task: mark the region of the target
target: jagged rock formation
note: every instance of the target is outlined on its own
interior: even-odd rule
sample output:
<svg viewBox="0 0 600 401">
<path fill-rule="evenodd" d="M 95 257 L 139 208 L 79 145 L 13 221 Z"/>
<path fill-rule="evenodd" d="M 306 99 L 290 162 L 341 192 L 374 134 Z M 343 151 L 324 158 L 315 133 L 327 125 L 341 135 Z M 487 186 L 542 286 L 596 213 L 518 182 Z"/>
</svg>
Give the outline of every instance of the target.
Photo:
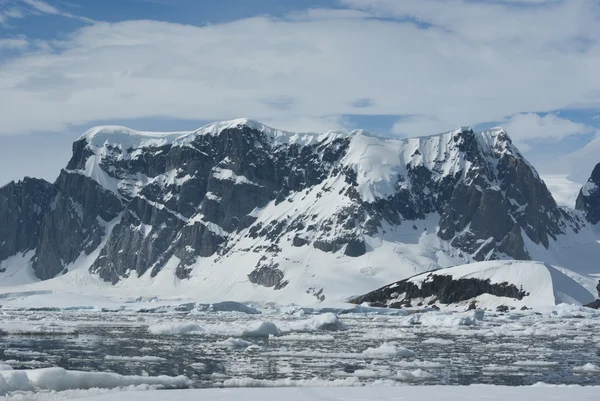
<svg viewBox="0 0 600 401">
<path fill-rule="evenodd" d="M 587 220 L 593 224 L 597 224 L 600 220 L 600 163 L 595 166 L 590 178 L 580 191 L 576 200 L 576 209 L 584 212 Z"/>
<path fill-rule="evenodd" d="M 21 252 L 22 253 L 36 249 L 43 226 L 44 216 L 49 209 L 56 195 L 57 191 L 53 185 L 43 180 L 26 178 L 22 181 L 17 183 L 13 182 L 0 189 L 0 219 L 2 230 L 0 230 L 0 261 Z"/>
<path fill-rule="evenodd" d="M 51 278 L 63 271 L 64 267 L 73 262 L 82 254 L 88 254 L 98 247 L 105 232 L 105 223 L 113 219 L 120 213 L 122 206 L 118 199 L 103 189 L 99 184 L 87 177 L 63 171 L 54 185 L 41 180 L 27 179 L 18 183 L 11 183 L 0 189 L 0 217 L 3 229 L 0 235 L 0 258 L 4 259 L 20 252 L 35 251 L 32 261 L 32 266 L 37 276 L 41 279 Z"/>
<path fill-rule="evenodd" d="M 362 260 L 356 265 L 371 277 L 384 267 L 366 265 L 377 249 L 400 243 L 437 247 L 429 250 L 434 256 L 423 257 L 420 250 L 415 269 L 424 269 L 422 260 L 443 264 L 503 258 L 530 259 L 524 239 L 544 247 L 576 222 L 558 207 L 541 179 L 501 128 L 478 133 L 467 127 L 434 136 L 408 139 L 377 138 L 362 131 L 298 134 L 276 130 L 250 120 L 236 120 L 209 125 L 190 133 L 141 133 L 121 127 L 100 127 L 89 130 L 73 146 L 73 156 L 54 184 L 32 179 L 0 188 L 0 226 L 11 228 L 0 233 L 0 260 L 28 251 L 35 251 L 31 265 L 39 279 L 47 279 L 61 273 L 80 257 L 97 252 L 88 270 L 113 284 L 133 274 L 155 276 L 167 267 L 183 280 L 201 269 L 239 263 L 248 282 L 277 290 L 289 287 L 293 270 L 317 262 L 306 259 L 315 253 L 332 256 L 337 260 Z M 316 281 L 302 290 L 324 299 L 323 285 Z M 444 252 L 448 261 L 442 262 L 435 252 Z"/>
<path fill-rule="evenodd" d="M 408 279 L 402 280 L 367 294 L 351 299 L 350 303 L 361 304 L 365 303 L 375 307 L 384 307 L 399 308 L 412 305 L 416 299 L 430 298 L 428 303 L 433 304 L 437 302 L 444 304 L 451 304 L 472 299 L 484 294 L 488 294 L 500 297 L 507 297 L 520 300 L 529 294 L 514 285 L 507 282 L 499 283 L 491 283 L 489 279 L 467 278 L 456 279 L 449 275 L 426 273 L 426 277 L 422 283 L 415 283 Z M 390 303 L 390 299 L 396 299 L 403 295 L 402 299 Z"/>
</svg>

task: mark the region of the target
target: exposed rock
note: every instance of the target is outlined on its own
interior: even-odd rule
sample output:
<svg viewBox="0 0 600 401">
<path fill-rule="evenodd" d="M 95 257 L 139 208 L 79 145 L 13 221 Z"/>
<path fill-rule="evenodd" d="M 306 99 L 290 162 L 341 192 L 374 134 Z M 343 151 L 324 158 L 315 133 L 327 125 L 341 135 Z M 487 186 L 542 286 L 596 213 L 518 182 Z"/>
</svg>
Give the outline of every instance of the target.
<svg viewBox="0 0 600 401">
<path fill-rule="evenodd" d="M 0 245 L 0 261 L 19 253 L 23 253 L 31 250 L 35 250 L 43 229 L 44 218 L 57 194 L 58 190 L 52 184 L 42 180 L 27 177 L 23 181 L 10 183 L 0 188 Z"/>
<path fill-rule="evenodd" d="M 600 220 L 600 164 L 597 164 L 592 172 L 591 176 L 587 182 L 580 191 L 576 200 L 576 209 L 584 212 L 587 220 L 593 224 L 597 224 Z"/>
<path fill-rule="evenodd" d="M 50 210 L 45 214 L 41 233 L 32 266 L 38 278 L 45 279 L 51 278 L 63 271 L 65 266 L 75 261 L 82 253 L 89 254 L 99 246 L 105 234 L 105 223 L 111 221 L 117 217 L 122 209 L 122 205 L 116 195 L 106 190 L 90 178 L 77 173 L 72 173 L 62 170 L 55 184 L 58 191 Z"/>
<path fill-rule="evenodd" d="M 248 275 L 249 280 L 253 283 L 261 285 L 265 287 L 270 287 L 275 290 L 279 290 L 286 287 L 289 281 L 283 281 L 284 277 L 283 272 L 277 268 L 277 265 L 266 265 L 260 267 L 253 271 Z"/>
<path fill-rule="evenodd" d="M 398 298 L 403 294 L 402 305 L 409 306 L 412 299 L 419 299 L 433 297 L 443 304 L 451 304 L 471 299 L 484 294 L 521 299 L 528 294 L 510 283 L 493 284 L 488 280 L 482 280 L 473 278 L 465 279 L 455 279 L 449 275 L 428 273 L 427 278 L 419 286 L 408 279 L 402 280 L 348 301 L 352 303 L 357 304 L 367 303 L 372 306 L 382 307 L 387 306 L 390 300 Z"/>
</svg>

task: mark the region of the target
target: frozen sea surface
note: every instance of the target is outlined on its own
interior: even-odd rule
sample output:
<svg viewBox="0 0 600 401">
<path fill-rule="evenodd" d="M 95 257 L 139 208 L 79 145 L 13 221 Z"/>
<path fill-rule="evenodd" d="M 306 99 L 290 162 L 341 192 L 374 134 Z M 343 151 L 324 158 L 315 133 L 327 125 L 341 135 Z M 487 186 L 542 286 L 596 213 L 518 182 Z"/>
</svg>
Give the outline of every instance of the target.
<svg viewBox="0 0 600 401">
<path fill-rule="evenodd" d="M 70 371 L 101 372 L 140 377 L 167 376 L 189 378 L 183 387 L 281 387 L 391 385 L 462 385 L 485 384 L 517 386 L 537 383 L 594 386 L 600 385 L 600 312 L 580 307 L 561 306 L 543 313 L 513 311 L 506 314 L 477 311 L 455 313 L 438 311 L 413 312 L 368 309 L 334 310 L 317 310 L 288 307 L 284 309 L 229 308 L 239 311 L 222 312 L 186 305 L 185 307 L 142 310 L 99 311 L 91 310 L 34 310 L 0 309 L 0 374 L 9 379 L 11 372 L 56 367 Z"/>
</svg>

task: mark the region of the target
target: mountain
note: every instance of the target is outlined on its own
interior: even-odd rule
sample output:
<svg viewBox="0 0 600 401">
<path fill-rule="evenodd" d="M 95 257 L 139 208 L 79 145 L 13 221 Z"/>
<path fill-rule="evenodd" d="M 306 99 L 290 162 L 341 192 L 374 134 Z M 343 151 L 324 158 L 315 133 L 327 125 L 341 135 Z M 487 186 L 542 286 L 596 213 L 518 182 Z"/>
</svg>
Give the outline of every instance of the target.
<svg viewBox="0 0 600 401">
<path fill-rule="evenodd" d="M 211 124 L 192 132 L 162 133 L 139 132 L 123 127 L 98 127 L 88 130 L 73 145 L 73 156 L 54 184 L 32 178 L 0 188 L 0 226 L 9 228 L 0 232 L 0 283 L 7 283 L 23 268 L 40 280 L 59 279 L 75 286 L 108 283 L 127 293 L 163 293 L 226 297 L 233 299 L 306 300 L 342 299 L 427 270 L 492 259 L 535 259 L 570 268 L 587 273 L 598 271 L 595 261 L 600 251 L 581 213 L 559 207 L 536 172 L 500 127 L 479 133 L 466 126 L 440 135 L 405 139 L 377 137 L 365 132 L 292 133 L 274 129 L 252 120 L 240 119 Z M 580 256 L 576 262 L 565 247 Z"/>
<path fill-rule="evenodd" d="M 506 310 L 510 308 L 536 308 L 565 303 L 570 303 L 583 305 L 592 302 L 595 297 L 591 290 L 595 281 L 541 262 L 509 261 L 486 261 L 442 269 L 432 272 L 426 272 L 391 284 L 351 300 L 354 303 L 372 306 L 399 308 L 421 304 L 432 306 L 451 304 L 457 306 Z"/>
</svg>

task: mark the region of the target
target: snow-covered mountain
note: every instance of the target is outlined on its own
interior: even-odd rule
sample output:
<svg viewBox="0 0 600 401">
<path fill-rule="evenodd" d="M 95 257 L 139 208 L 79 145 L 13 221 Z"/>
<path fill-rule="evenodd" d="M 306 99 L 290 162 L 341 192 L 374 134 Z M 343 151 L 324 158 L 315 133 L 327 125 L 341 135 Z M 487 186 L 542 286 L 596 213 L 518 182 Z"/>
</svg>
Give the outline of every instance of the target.
<svg viewBox="0 0 600 401">
<path fill-rule="evenodd" d="M 73 156 L 54 184 L 32 178 L 0 188 L 0 272 L 0 282 L 7 282 L 27 272 L 37 279 L 59 278 L 76 286 L 103 281 L 127 291 L 212 296 L 231 299 L 317 301 L 346 298 L 425 271 L 490 259 L 536 259 L 585 273 L 600 272 L 595 263 L 600 251 L 595 235 L 581 213 L 558 207 L 542 180 L 501 128 L 478 133 L 467 127 L 434 136 L 407 139 L 381 138 L 364 132 L 292 133 L 273 129 L 251 120 L 241 119 L 211 124 L 192 132 L 162 133 L 139 132 L 122 127 L 99 127 L 89 130 L 73 144 Z"/>
<path fill-rule="evenodd" d="M 396 282 L 352 300 L 354 303 L 397 308 L 419 304 L 432 306 L 452 304 L 458 306 L 475 308 L 483 304 L 487 308 L 520 308 L 524 309 L 542 307 L 562 303 L 585 304 L 592 302 L 595 298 L 595 281 L 571 272 L 556 268 L 545 263 L 525 261 L 486 261 L 442 269 L 432 272 L 427 272 Z"/>
</svg>

